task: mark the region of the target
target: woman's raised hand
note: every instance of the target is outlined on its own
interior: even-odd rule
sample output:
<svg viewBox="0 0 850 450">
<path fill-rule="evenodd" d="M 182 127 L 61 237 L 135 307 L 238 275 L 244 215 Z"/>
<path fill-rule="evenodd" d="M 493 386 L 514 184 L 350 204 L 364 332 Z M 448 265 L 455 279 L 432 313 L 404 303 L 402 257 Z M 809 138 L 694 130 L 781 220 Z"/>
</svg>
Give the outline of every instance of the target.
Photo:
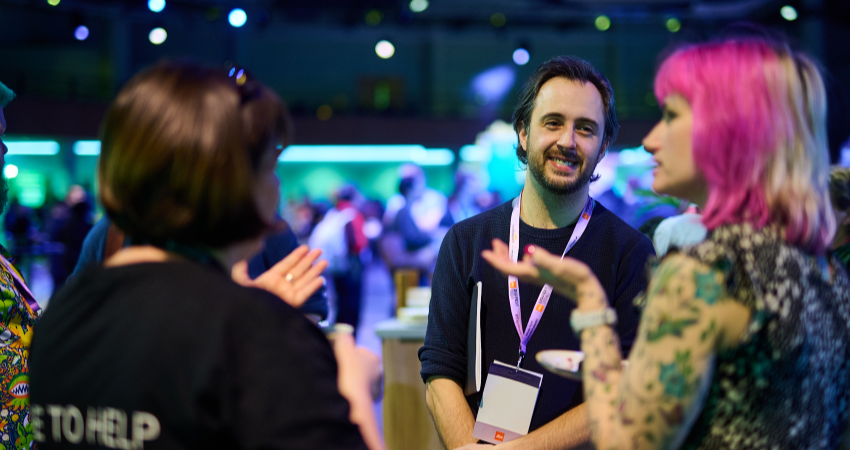
<svg viewBox="0 0 850 450">
<path fill-rule="evenodd" d="M 523 259 L 515 264 L 510 258 L 508 245 L 498 239 L 494 239 L 492 250 L 482 250 L 482 257 L 495 268 L 506 275 L 514 275 L 522 282 L 528 282 L 540 285 L 549 284 L 558 293 L 580 303 L 579 293 L 592 288 L 598 295 L 597 289 L 601 290 L 601 286 L 590 268 L 582 262 L 568 257 L 560 258 L 535 245 L 527 245 Z"/>
<path fill-rule="evenodd" d="M 258 277 L 252 280 L 248 274 L 248 264 L 244 259 L 233 266 L 231 275 L 234 281 L 246 287 L 257 287 L 268 291 L 278 296 L 288 304 L 296 308 L 302 305 L 324 284 L 325 280 L 321 275 L 329 263 L 324 260 L 317 261 L 322 251 L 317 249 L 311 251 L 305 244 L 294 250 L 287 256 Z"/>
</svg>

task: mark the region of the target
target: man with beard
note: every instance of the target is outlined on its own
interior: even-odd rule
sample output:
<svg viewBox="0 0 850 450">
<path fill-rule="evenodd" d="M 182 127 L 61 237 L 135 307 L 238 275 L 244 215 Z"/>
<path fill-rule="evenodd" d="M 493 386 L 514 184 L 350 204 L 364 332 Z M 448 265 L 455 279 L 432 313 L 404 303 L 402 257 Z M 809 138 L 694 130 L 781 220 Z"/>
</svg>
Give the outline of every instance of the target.
<svg viewBox="0 0 850 450">
<path fill-rule="evenodd" d="M 519 198 L 454 225 L 444 239 L 435 269 L 425 345 L 420 349 L 421 375 L 426 384 L 426 401 L 445 447 L 452 449 L 479 441 L 472 436 L 490 366 L 495 360 L 513 366 L 544 375 L 530 421 L 529 433 L 503 444 L 505 448 L 539 449 L 566 449 L 588 443 L 591 428 L 586 416 L 580 383 L 548 374 L 535 359 L 536 352 L 549 349 L 580 350 L 580 341 L 570 326 L 571 316 L 585 322 L 599 320 L 611 324 L 615 319 L 623 353 L 629 354 L 639 320 L 632 300 L 646 287 L 645 263 L 654 252 L 651 241 L 589 197 L 589 183 L 598 178 L 593 172 L 616 137 L 618 129 L 612 89 L 607 79 L 590 64 L 575 57 L 557 57 L 540 66 L 521 90 L 512 123 L 518 136 L 517 156 L 528 168 L 525 184 Z M 589 265 L 603 285 L 614 310 L 603 317 L 582 317 L 573 300 L 501 275 L 480 257 L 482 250 L 491 249 L 494 238 L 511 243 L 511 253 L 521 260 L 529 244 L 559 254 L 567 253 Z M 488 441 L 497 442 L 506 435 L 498 433 Z M 480 369 L 480 381 L 476 381 L 476 369 Z"/>
<path fill-rule="evenodd" d="M 0 246 L 0 448 L 11 449 L 30 448 L 33 440 L 32 425 L 29 420 L 29 382 L 28 351 L 32 337 L 34 327 L 41 310 L 6 249 Z M 0 151 L 0 170 L 5 164 L 5 155 L 9 149 L 1 140 L 6 131 L 6 122 L 3 110 L 16 95 L 8 88 L 0 82 Z M 0 178 L 0 213 L 5 209 L 8 191 L 5 178 Z"/>
</svg>

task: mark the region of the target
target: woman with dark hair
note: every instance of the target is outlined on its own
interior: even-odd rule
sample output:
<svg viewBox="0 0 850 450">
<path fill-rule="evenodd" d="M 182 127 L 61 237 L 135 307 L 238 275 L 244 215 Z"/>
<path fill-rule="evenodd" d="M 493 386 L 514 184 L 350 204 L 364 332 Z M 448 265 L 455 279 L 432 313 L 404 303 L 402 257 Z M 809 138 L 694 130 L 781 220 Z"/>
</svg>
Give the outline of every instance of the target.
<svg viewBox="0 0 850 450">
<path fill-rule="evenodd" d="M 577 302 L 570 324 L 581 340 L 584 358 L 582 376 L 593 443 L 600 449 L 667 448 L 732 449 L 736 448 L 827 449 L 837 447 L 850 403 L 850 281 L 837 259 L 825 257 L 836 227 L 827 189 L 826 103 L 822 77 L 812 60 L 780 43 L 749 36 L 690 46 L 676 51 L 663 62 L 655 80 L 655 94 L 663 109 L 663 118 L 643 141 L 657 163 L 653 188 L 660 193 L 686 199 L 700 206 L 708 235 L 702 243 L 667 255 L 655 270 L 645 297 L 638 337 L 624 368 L 615 329 L 616 315 L 593 273 L 582 263 L 569 257 L 561 259 L 538 248 L 528 249 L 522 262 L 512 263 L 505 243 L 498 241 L 482 256 L 502 272 L 517 275 L 519 280 L 546 284 Z"/>
<path fill-rule="evenodd" d="M 133 77 L 118 94 L 104 120 L 99 170 L 100 198 L 110 219 L 125 232 L 132 243 L 98 266 L 83 271 L 54 296 L 32 345 L 31 376 L 33 437 L 40 449 L 67 448 L 83 445 L 115 448 L 214 449 L 357 449 L 382 447 L 371 408 L 369 361 L 355 351 L 350 336 L 337 336 L 333 350 L 322 332 L 294 309 L 321 286 L 325 261 L 315 263 L 320 253 L 301 246 L 255 281 L 241 276 L 243 287 L 231 280 L 230 267 L 259 251 L 263 236 L 280 228 L 275 213 L 279 199 L 279 182 L 273 169 L 290 133 L 287 112 L 278 96 L 240 70 L 221 73 L 190 64 L 161 63 Z"/>
</svg>

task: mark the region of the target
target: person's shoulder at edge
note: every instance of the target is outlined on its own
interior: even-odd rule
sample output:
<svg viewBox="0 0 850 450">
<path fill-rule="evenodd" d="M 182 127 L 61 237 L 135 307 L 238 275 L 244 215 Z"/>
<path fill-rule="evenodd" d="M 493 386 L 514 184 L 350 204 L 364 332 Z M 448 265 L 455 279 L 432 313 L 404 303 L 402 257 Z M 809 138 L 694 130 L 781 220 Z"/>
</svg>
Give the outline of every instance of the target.
<svg viewBox="0 0 850 450">
<path fill-rule="evenodd" d="M 88 267 L 102 262 L 104 252 L 111 222 L 105 214 L 101 219 L 96 222 L 85 237 L 80 255 L 74 270 L 69 277 L 69 279 L 74 277 Z"/>
</svg>

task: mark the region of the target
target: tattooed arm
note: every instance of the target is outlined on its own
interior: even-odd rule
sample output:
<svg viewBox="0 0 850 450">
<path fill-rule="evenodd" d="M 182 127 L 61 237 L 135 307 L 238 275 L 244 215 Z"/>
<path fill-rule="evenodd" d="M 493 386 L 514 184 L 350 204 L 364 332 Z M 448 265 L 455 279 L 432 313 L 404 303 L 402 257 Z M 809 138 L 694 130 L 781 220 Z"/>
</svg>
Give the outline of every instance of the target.
<svg viewBox="0 0 850 450">
<path fill-rule="evenodd" d="M 651 281 L 635 344 L 631 352 L 628 369 L 622 370 L 620 348 L 615 330 L 608 326 L 593 327 L 581 331 L 582 349 L 585 354 L 583 366 L 585 395 L 592 440 L 598 449 L 658 449 L 677 448 L 686 436 L 699 413 L 713 374 L 713 363 L 717 351 L 737 346 L 749 321 L 750 311 L 739 303 L 727 298 L 723 274 L 682 255 L 670 255 L 657 269 Z M 595 311 L 609 306 L 603 288 L 585 265 L 569 258 L 559 261 L 557 257 L 536 248 L 533 256 L 518 264 L 505 260 L 501 247 L 494 242 L 494 250 L 482 255 L 500 271 L 517 275 L 521 280 L 551 284 L 555 290 L 576 300 L 579 311 Z"/>
<path fill-rule="evenodd" d="M 582 349 L 585 353 L 584 370 L 584 385 L 591 425 L 592 438 L 599 449 L 656 449 L 677 448 L 683 441 L 700 412 L 713 375 L 715 354 L 718 350 L 736 346 L 742 337 L 749 319 L 749 310 L 726 297 L 725 282 L 721 273 L 682 255 L 673 255 L 666 259 L 656 271 L 651 282 L 636 341 L 627 369 L 622 370 L 617 335 L 611 327 L 603 326 L 582 330 Z M 586 296 L 604 295 L 604 291 L 588 287 Z"/>
</svg>

